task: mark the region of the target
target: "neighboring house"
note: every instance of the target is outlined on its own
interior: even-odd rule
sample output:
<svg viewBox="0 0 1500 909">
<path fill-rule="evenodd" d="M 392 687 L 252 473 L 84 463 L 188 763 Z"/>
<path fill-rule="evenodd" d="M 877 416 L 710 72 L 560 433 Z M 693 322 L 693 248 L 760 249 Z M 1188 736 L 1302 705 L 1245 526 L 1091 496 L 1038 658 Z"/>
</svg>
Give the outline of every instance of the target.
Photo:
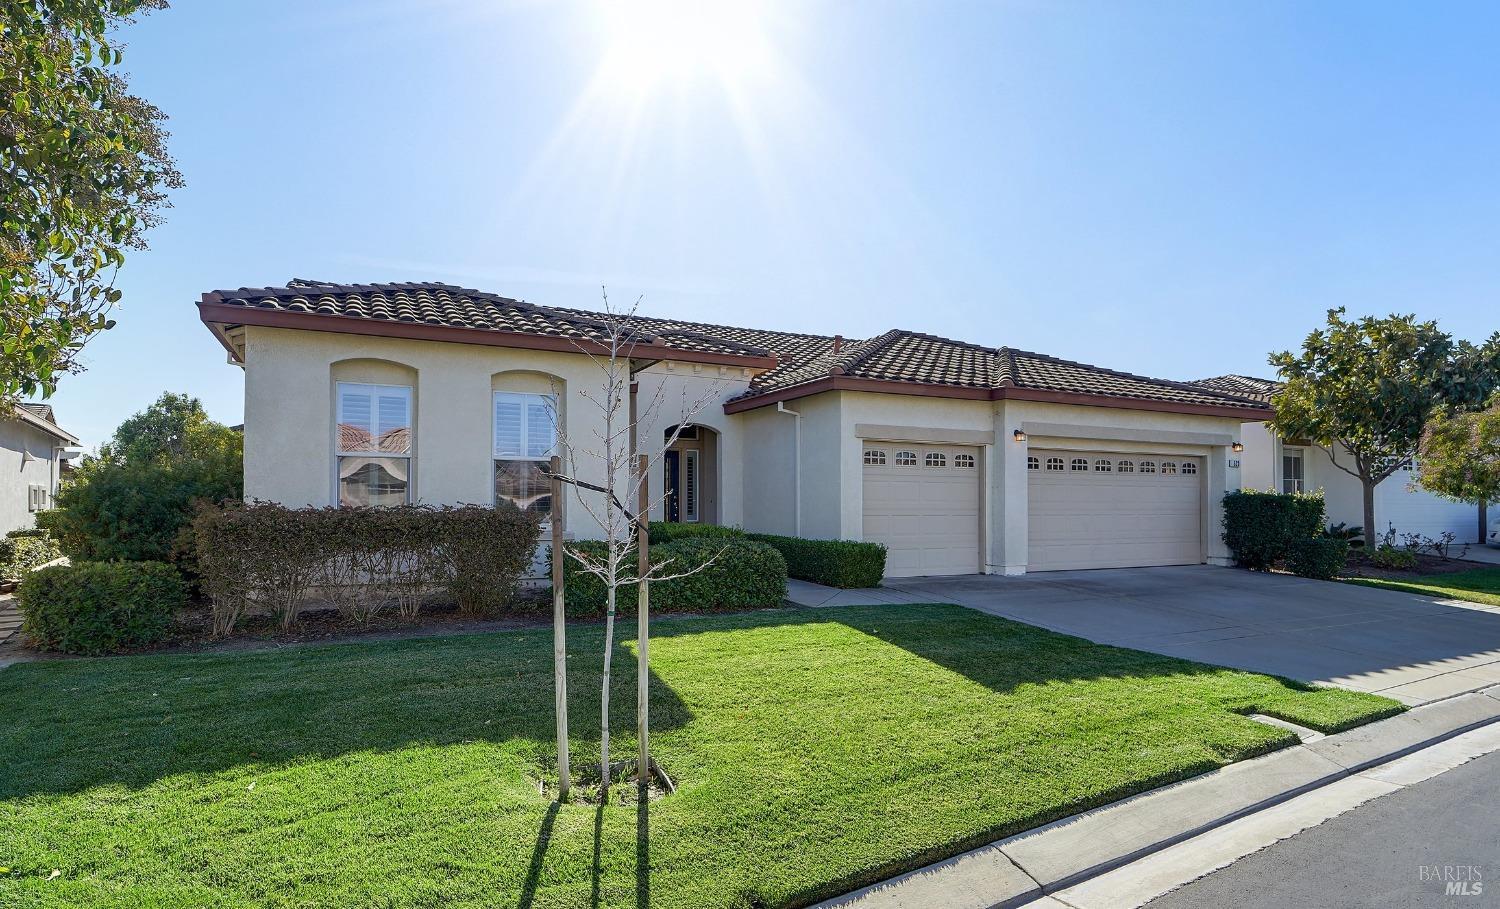
<svg viewBox="0 0 1500 909">
<path fill-rule="evenodd" d="M 1359 526 L 1364 525 L 1362 483 L 1337 465 L 1353 468 L 1353 459 L 1343 447 L 1335 447 L 1332 458 L 1327 450 L 1304 440 L 1284 440 L 1272 433 L 1261 421 L 1246 423 L 1242 430 L 1244 445 L 1241 472 L 1244 488 L 1287 492 L 1324 491 L 1328 522 Z M 1478 505 L 1453 502 L 1416 487 L 1413 470 L 1400 470 L 1375 488 L 1375 530 L 1378 536 L 1393 526 L 1398 533 L 1419 533 L 1434 538 L 1451 531 L 1459 543 L 1476 543 L 1484 540 Z M 1196 385 L 1269 403 L 1280 382 L 1237 375 L 1228 375 L 1197 381 Z"/>
<path fill-rule="evenodd" d="M 713 395 L 649 481 L 672 495 L 653 517 L 741 526 L 755 531 L 884 542 L 889 548 L 888 573 L 897 576 L 1227 562 L 1220 534 L 1221 497 L 1242 484 L 1231 454 L 1243 424 L 1269 416 L 1266 403 L 1185 383 L 1141 377 L 1009 348 L 992 348 L 900 330 L 858 340 L 642 317 L 632 354 L 641 401 L 662 393 L 667 413 L 639 433 L 660 445 L 680 415 L 680 402 Z M 545 307 L 449 285 L 424 283 L 347 286 L 297 280 L 286 286 L 205 293 L 199 315 L 245 372 L 245 490 L 248 497 L 299 505 L 511 502 L 546 513 L 554 507 L 539 471 L 556 446 L 553 412 L 575 447 L 594 447 L 601 415 L 582 393 L 601 391 L 599 313 Z M 565 531 L 579 539 L 599 536 L 583 509 L 564 504 Z M 603 469 L 586 458 L 579 461 L 580 479 L 598 484 Z"/>
<path fill-rule="evenodd" d="M 20 402 L 10 417 L 0 419 L 0 488 L 0 533 L 35 526 L 35 512 L 51 507 L 62 472 L 64 449 L 79 445 L 79 439 L 57 426 L 51 405 Z"/>
</svg>

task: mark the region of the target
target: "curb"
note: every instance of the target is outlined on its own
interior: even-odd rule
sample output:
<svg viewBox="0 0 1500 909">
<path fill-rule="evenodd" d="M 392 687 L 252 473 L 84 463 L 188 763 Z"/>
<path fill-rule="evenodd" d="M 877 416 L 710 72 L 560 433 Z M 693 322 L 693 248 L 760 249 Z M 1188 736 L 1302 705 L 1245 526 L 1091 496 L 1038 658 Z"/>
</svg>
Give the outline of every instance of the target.
<svg viewBox="0 0 1500 909">
<path fill-rule="evenodd" d="M 1499 685 L 1418 706 L 1399 715 L 1241 762 L 1074 815 L 818 904 L 812 909 L 909 909 L 938 905 L 960 909 L 1008 909 L 1077 884 L 1204 833 L 1352 775 L 1500 720 Z"/>
</svg>

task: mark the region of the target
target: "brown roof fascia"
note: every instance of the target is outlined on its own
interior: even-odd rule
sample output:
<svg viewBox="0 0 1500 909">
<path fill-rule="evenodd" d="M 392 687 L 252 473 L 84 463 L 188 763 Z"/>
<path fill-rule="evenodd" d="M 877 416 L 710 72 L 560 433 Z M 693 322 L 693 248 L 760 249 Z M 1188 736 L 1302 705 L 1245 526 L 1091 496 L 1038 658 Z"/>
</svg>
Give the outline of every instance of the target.
<svg viewBox="0 0 1500 909">
<path fill-rule="evenodd" d="M 830 376 L 810 382 L 751 397 L 728 402 L 723 406 L 726 413 L 732 414 L 827 391 L 838 390 L 976 400 L 1024 400 L 1075 405 L 1239 418 L 1246 421 L 1268 418 L 1273 413 L 1268 409 L 1237 406 L 1233 404 L 1214 405 L 1023 388 L 1007 385 L 991 389 L 972 387 L 917 383 L 843 376 Z"/>
<path fill-rule="evenodd" d="M 440 341 L 522 349 L 544 350 L 609 356 L 608 345 L 581 339 L 421 323 L 381 321 L 348 316 L 266 309 L 216 302 L 207 293 L 198 305 L 201 320 L 212 329 L 216 325 L 248 325 L 418 340 Z M 635 344 L 628 349 L 630 357 L 764 369 L 774 368 L 779 362 L 774 355 L 766 356 L 685 350 L 658 344 Z"/>
</svg>

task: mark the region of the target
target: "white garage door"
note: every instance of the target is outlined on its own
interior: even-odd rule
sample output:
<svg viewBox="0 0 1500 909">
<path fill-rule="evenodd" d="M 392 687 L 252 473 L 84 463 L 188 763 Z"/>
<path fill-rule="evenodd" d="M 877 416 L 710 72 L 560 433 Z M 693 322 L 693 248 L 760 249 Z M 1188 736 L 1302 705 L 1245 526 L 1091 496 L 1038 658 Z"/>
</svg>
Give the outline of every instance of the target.
<svg viewBox="0 0 1500 909">
<path fill-rule="evenodd" d="M 886 574 L 893 577 L 978 573 L 979 569 L 980 449 L 968 447 L 866 442 L 864 446 L 863 491 L 863 540 L 885 543 L 888 549 Z"/>
<path fill-rule="evenodd" d="M 1069 451 L 1032 450 L 1028 458 L 1029 532 L 1028 571 L 1194 564 L 1203 562 L 1201 537 L 1202 459 L 1169 455 L 1124 455 Z"/>
</svg>

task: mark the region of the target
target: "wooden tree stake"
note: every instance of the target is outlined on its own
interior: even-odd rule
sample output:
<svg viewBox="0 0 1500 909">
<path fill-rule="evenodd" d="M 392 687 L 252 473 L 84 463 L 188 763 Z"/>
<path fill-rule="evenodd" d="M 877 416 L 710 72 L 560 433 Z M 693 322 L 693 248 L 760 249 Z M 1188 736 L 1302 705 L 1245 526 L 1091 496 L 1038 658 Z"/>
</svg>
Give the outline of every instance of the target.
<svg viewBox="0 0 1500 909">
<path fill-rule="evenodd" d="M 649 510 L 648 477 L 650 458 L 640 454 L 637 464 L 639 483 L 637 508 L 638 588 L 638 680 L 638 784 L 643 792 L 650 786 L 650 763 L 648 733 L 649 721 L 649 579 Z"/>
<path fill-rule="evenodd" d="M 555 706 L 558 760 L 559 799 L 566 802 L 570 791 L 566 650 L 564 572 L 563 487 L 561 476 L 561 457 L 553 456 L 549 464 L 551 496 L 550 503 L 554 639 Z"/>
</svg>

